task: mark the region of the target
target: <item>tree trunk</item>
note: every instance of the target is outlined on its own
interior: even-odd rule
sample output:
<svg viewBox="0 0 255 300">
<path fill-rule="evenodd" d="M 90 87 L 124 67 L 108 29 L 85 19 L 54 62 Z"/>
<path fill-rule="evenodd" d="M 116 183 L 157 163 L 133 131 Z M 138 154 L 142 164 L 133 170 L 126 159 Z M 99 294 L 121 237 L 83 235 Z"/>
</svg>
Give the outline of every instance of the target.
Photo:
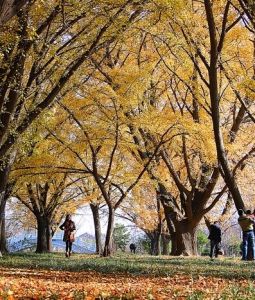
<svg viewBox="0 0 255 300">
<path fill-rule="evenodd" d="M 153 255 L 160 255 L 161 253 L 161 239 L 163 224 L 161 214 L 161 203 L 159 198 L 157 196 L 157 207 L 158 221 L 158 225 L 157 229 L 155 233 L 156 241 L 155 250 L 155 254 Z"/>
<path fill-rule="evenodd" d="M 47 246 L 48 252 L 52 252 L 52 236 L 53 238 L 52 233 L 51 226 L 48 221 L 47 226 L 47 232 L 46 230 L 47 236 Z"/>
<path fill-rule="evenodd" d="M 109 206 L 108 206 L 109 214 L 108 218 L 108 222 L 106 236 L 105 243 L 104 247 L 103 256 L 106 257 L 111 255 L 113 250 L 112 239 L 113 232 L 114 226 L 114 221 L 115 213 L 113 207 Z"/>
<path fill-rule="evenodd" d="M 170 242 L 171 238 L 170 240 L 170 235 L 166 234 L 163 234 L 161 235 L 162 239 L 162 255 L 169 255 L 169 250 Z"/>
<path fill-rule="evenodd" d="M 102 239 L 101 228 L 99 212 L 99 205 L 97 204 L 90 203 L 90 207 L 93 215 L 94 227 L 95 233 L 96 249 L 96 253 L 100 255 L 102 254 Z"/>
<path fill-rule="evenodd" d="M 157 256 L 161 254 L 161 234 L 159 233 L 157 233 L 155 238 L 154 255 L 155 255 Z"/>
<path fill-rule="evenodd" d="M 151 238 L 150 241 L 150 254 L 153 255 L 157 255 L 154 253 L 158 252 L 156 250 L 156 244 L 157 246 L 156 239 L 155 238 Z"/>
<path fill-rule="evenodd" d="M 227 154 L 225 150 L 224 142 L 221 129 L 220 112 L 220 98 L 218 84 L 218 71 L 219 49 L 219 45 L 217 39 L 217 32 L 212 9 L 212 4 L 210 0 L 205 0 L 204 3 L 207 17 L 207 21 L 209 29 L 210 41 L 210 56 L 209 79 L 209 89 L 210 95 L 213 126 L 214 137 L 216 146 L 218 160 L 222 168 L 223 177 L 226 184 L 228 188 L 231 193 L 237 209 L 244 209 L 244 203 L 240 192 L 233 173 L 229 165 Z"/>
<path fill-rule="evenodd" d="M 2 253 L 6 253 L 8 252 L 6 242 L 6 236 L 5 219 L 5 211 L 7 199 L 6 198 L 2 200 L 0 207 L 0 221 L 1 219 L 0 228 L 1 229 L 0 236 L 0 252 Z"/>
<path fill-rule="evenodd" d="M 47 219 L 43 216 L 37 216 L 37 243 L 36 252 L 38 253 L 42 253 L 49 252 L 50 249 L 49 248 L 51 244 L 51 235 L 49 229 L 49 223 Z"/>
<path fill-rule="evenodd" d="M 197 226 L 193 227 L 187 220 L 182 220 L 175 224 L 176 232 L 176 249 L 174 254 L 172 255 L 196 256 L 198 255 L 197 244 Z"/>
<path fill-rule="evenodd" d="M 9 175 L 12 161 L 12 158 L 8 157 L 8 158 L 0 163 L 0 252 L 7 252 L 6 240 L 5 225 L 5 211 L 7 199 L 8 199 L 11 193 L 13 185 L 11 184 L 8 186 Z"/>
<path fill-rule="evenodd" d="M 155 230 L 154 232 L 150 232 L 148 235 L 150 239 L 150 254 L 153 255 L 157 256 L 160 255 L 161 251 L 160 246 L 161 234 L 157 233 L 159 232 Z"/>
<path fill-rule="evenodd" d="M 171 248 L 170 255 L 171 255 L 175 256 L 176 254 L 177 252 L 178 254 L 177 243 L 177 237 L 176 232 L 172 232 L 171 235 Z"/>
<path fill-rule="evenodd" d="M 172 202 L 171 195 L 166 193 L 163 189 L 165 187 L 161 186 L 161 191 L 158 196 L 163 206 L 166 219 L 172 242 L 171 255 L 183 255 L 187 256 L 194 255 L 198 255 L 197 244 L 197 227 L 202 217 L 201 211 L 197 209 L 196 218 L 187 219 L 187 217 L 182 217 L 175 212 L 169 204 Z"/>
<path fill-rule="evenodd" d="M 27 0 L 0 0 L 0 27 L 3 25 L 10 19 L 15 15 L 17 14 L 17 13 L 22 7 L 24 5 L 29 1 Z"/>
</svg>

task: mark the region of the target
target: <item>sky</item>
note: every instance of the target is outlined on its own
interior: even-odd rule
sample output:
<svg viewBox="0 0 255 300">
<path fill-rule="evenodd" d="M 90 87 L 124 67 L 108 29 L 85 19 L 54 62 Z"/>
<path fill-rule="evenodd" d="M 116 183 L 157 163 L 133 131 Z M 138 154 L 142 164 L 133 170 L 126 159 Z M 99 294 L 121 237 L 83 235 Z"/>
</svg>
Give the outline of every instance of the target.
<svg viewBox="0 0 255 300">
<path fill-rule="evenodd" d="M 72 220 L 75 222 L 76 228 L 76 236 L 78 236 L 84 233 L 88 233 L 94 235 L 94 230 L 93 217 L 90 209 L 89 206 L 87 206 L 83 208 L 78 210 L 77 213 L 72 216 Z M 125 225 L 131 232 L 131 238 L 141 234 L 143 232 L 142 231 L 134 226 L 134 224 L 128 221 L 118 217 L 117 218 L 116 216 L 115 223 L 119 223 Z M 102 234 L 106 234 L 107 222 L 107 217 L 103 216 L 101 218 L 101 226 Z"/>
</svg>

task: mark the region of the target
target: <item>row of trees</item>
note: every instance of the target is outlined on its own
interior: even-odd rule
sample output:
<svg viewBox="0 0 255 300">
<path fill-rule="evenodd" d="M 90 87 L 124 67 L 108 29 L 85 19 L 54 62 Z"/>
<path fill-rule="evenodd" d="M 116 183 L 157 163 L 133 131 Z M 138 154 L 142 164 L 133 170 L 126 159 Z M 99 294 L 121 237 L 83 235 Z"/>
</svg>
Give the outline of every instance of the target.
<svg viewBox="0 0 255 300">
<path fill-rule="evenodd" d="M 17 16 L 1 28 L 0 102 L 1 106 L 0 150 L 1 160 L 1 248 L 5 249 L 4 228 L 4 216 L 6 201 L 10 196 L 14 197 L 28 209 L 37 223 L 38 233 L 38 252 L 49 251 L 53 225 L 58 223 L 65 212 L 74 210 L 83 205 L 90 205 L 94 218 L 98 252 L 106 256 L 111 255 L 114 220 L 117 213 L 130 220 L 146 232 L 153 242 L 154 253 L 158 252 L 161 236 L 166 244 L 172 242 L 172 255 L 197 254 L 196 234 L 201 220 L 216 207 L 221 207 L 220 218 L 228 214 L 232 201 L 237 209 L 252 205 L 253 194 L 249 186 L 253 179 L 254 127 L 254 20 L 255 6 L 248 1 L 163 1 L 62 1 L 58 3 L 40 0 L 28 2 Z M 108 210 L 108 222 L 105 242 L 102 248 L 99 210 L 102 206 Z"/>
</svg>

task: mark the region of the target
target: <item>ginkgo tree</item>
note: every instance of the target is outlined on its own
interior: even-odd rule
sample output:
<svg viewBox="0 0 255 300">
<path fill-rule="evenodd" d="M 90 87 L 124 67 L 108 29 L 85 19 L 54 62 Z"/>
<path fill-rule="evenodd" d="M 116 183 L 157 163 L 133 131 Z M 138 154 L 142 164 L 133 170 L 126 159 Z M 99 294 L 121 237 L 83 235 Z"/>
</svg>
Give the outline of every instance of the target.
<svg viewBox="0 0 255 300">
<path fill-rule="evenodd" d="M 131 88 L 129 88 L 128 101 L 122 101 L 122 110 L 132 143 L 138 149 L 138 153 L 130 149 L 131 153 L 140 164 L 147 163 L 148 159 L 152 158 L 152 153 L 155 153 L 158 137 L 163 136 L 167 129 L 169 141 L 165 146 L 161 147 L 156 159 L 147 168 L 148 173 L 153 181 L 160 194 L 165 194 L 165 180 L 168 180 L 170 185 L 168 189 L 177 199 L 183 190 L 188 191 L 184 184 L 189 185 L 189 179 L 192 180 L 190 169 L 194 167 L 194 178 L 199 172 L 195 165 L 200 161 L 195 157 L 203 154 L 204 160 L 208 154 L 215 158 L 212 150 L 207 150 L 208 146 L 206 138 L 204 138 L 204 148 L 199 152 L 201 144 L 196 142 L 197 138 L 201 136 L 198 132 L 200 128 L 207 134 L 206 127 L 197 125 L 193 130 L 192 127 L 193 123 L 195 123 L 193 114 L 178 112 L 178 103 L 171 102 L 168 98 L 169 94 L 166 93 L 166 85 L 173 83 L 168 81 L 168 74 L 161 65 L 162 57 L 158 55 L 158 50 L 148 49 L 153 44 L 149 35 L 147 33 L 147 37 L 142 39 L 143 46 L 138 45 L 137 54 L 133 51 L 134 55 L 129 54 L 129 57 L 121 56 L 117 50 L 117 57 L 112 53 L 109 55 L 111 60 L 115 65 L 102 64 L 98 69 L 102 75 L 105 82 L 116 92 L 122 92 L 122 87 L 129 86 L 135 86 L 136 92 Z M 176 247 L 177 254 L 186 251 L 193 251 L 185 246 L 184 239 L 182 235 L 189 230 L 185 218 L 182 219 L 180 213 L 176 219 L 168 213 L 167 215 L 169 228 L 173 237 L 179 238 L 180 242 Z M 175 163 L 178 168 L 188 168 L 188 178 L 182 170 L 183 181 L 176 175 L 179 171 L 174 170 L 175 166 L 171 166 L 170 159 L 168 156 L 171 151 L 173 156 L 178 156 Z M 198 225 L 206 210 L 203 209 L 194 224 Z M 191 150 L 195 153 L 193 161 L 189 163 L 187 159 Z M 215 186 L 216 181 L 208 185 L 207 189 L 211 190 Z M 190 135 L 192 138 L 191 142 L 187 141 L 185 135 Z M 205 189 L 206 199 L 203 201 L 208 201 L 210 196 Z M 179 86 L 176 92 L 182 94 L 181 90 L 184 86 Z M 204 120 L 210 124 L 210 119 L 205 115 Z M 195 243 L 195 238 L 191 236 L 190 243 Z M 125 50 L 121 49 L 123 53 L 128 52 L 128 44 Z M 141 79 L 146 78 L 147 86 Z M 186 155 L 183 162 L 183 151 Z M 215 176 L 219 176 L 219 172 L 215 172 Z M 186 99 L 180 98 L 180 103 Z M 190 197 L 194 195 L 191 189 Z M 140 62 L 136 59 L 139 54 Z M 174 192 L 173 188 L 174 183 L 176 187 Z M 191 75 L 194 69 L 195 68 L 191 68 Z M 131 40 L 131 46 L 135 43 Z M 176 111 L 172 108 L 176 106 Z M 196 246 L 194 246 L 194 251 L 196 251 Z M 175 208 L 178 209 L 177 203 Z M 168 177 L 168 173 L 172 179 Z M 191 197 L 188 201 L 192 201 Z M 136 201 L 135 196 L 133 201 Z M 194 145 L 196 149 L 194 152 Z"/>
<path fill-rule="evenodd" d="M 111 57 L 111 61 L 115 62 L 115 66 L 103 65 L 98 69 L 105 78 L 105 82 L 117 91 L 121 82 L 131 76 L 135 77 L 135 70 L 141 68 L 144 72 L 147 62 L 154 65 L 150 88 L 139 98 L 136 93 L 132 98 L 134 102 L 128 108 L 123 105 L 125 113 L 129 120 L 129 127 L 136 145 L 140 147 L 139 154 L 141 159 L 146 160 L 154 150 L 156 132 L 160 132 L 159 124 L 178 123 L 178 132 L 175 140 L 162 148 L 158 159 L 163 162 L 147 169 L 157 184 L 158 196 L 162 201 L 169 224 L 169 230 L 172 230 L 172 238 L 176 247 L 176 254 L 196 254 L 196 229 L 201 219 L 220 199 L 228 187 L 232 191 L 227 180 L 227 188 L 220 178 L 220 172 L 226 178 L 222 168 L 218 166 L 217 154 L 218 140 L 215 141 L 215 129 L 211 118 L 212 114 L 212 107 L 209 100 L 211 87 L 207 78 L 208 65 L 206 61 L 208 54 L 206 50 L 210 48 L 210 41 L 205 38 L 208 34 L 206 26 L 200 28 L 200 23 L 195 21 L 207 13 L 201 3 L 191 6 L 192 2 L 179 13 L 180 4 L 161 1 L 162 8 L 161 13 L 172 26 L 162 26 L 163 18 L 155 27 L 151 26 L 150 30 L 142 28 L 142 37 L 135 52 L 132 41 L 132 54 L 136 52 L 132 62 L 131 53 L 123 62 L 120 55 Z M 229 138 L 226 144 L 234 162 L 234 166 L 230 175 L 232 179 L 241 165 L 252 153 L 251 142 L 253 138 L 252 124 L 245 124 L 246 133 L 239 137 L 240 125 L 244 120 L 243 109 L 238 107 L 235 100 L 236 113 L 232 115 L 233 109 L 231 99 L 236 100 L 236 95 L 229 83 L 229 79 L 222 71 L 220 85 L 222 93 L 221 97 L 224 104 L 224 134 Z M 230 14 L 231 18 L 227 27 L 228 39 L 224 50 L 234 43 L 247 42 L 247 49 L 253 50 L 247 36 L 236 35 L 240 30 L 245 32 L 245 27 L 239 23 L 240 17 L 232 7 Z M 237 51 L 239 60 L 228 58 L 228 65 L 243 68 L 243 54 L 238 48 L 231 51 Z M 225 22 L 224 13 L 217 15 L 219 27 Z M 214 5 L 220 11 L 228 10 L 228 5 Z M 163 177 L 176 186 L 174 190 L 164 182 Z M 164 177 L 157 174 L 160 164 L 164 171 Z M 218 191 L 216 197 L 211 197 L 214 190 Z M 239 153 L 233 151 L 239 148 Z M 225 30 L 225 23 L 221 30 Z M 154 59 L 157 54 L 159 59 Z"/>
<path fill-rule="evenodd" d="M 31 213 L 36 221 L 37 235 L 37 241 L 36 252 L 40 253 L 45 252 L 50 252 L 52 249 L 52 237 L 64 215 L 68 213 L 74 213 L 84 202 L 84 195 L 80 190 L 78 183 L 82 177 L 71 174 L 67 172 L 53 173 L 50 168 L 45 168 L 42 172 L 40 166 L 52 163 L 52 160 L 47 160 L 44 154 L 50 151 L 56 155 L 59 153 L 55 150 L 52 150 L 52 145 L 47 140 L 47 136 L 42 135 L 47 131 L 41 131 L 41 134 L 38 138 L 39 125 L 31 131 L 29 135 L 31 144 L 29 146 L 25 143 L 21 145 L 16 156 L 16 161 L 11 172 L 10 179 L 13 184 L 10 196 L 18 200 L 19 204 L 14 202 L 13 209 L 21 204 Z M 34 166 L 31 168 L 27 167 L 30 165 Z M 26 137 L 28 138 L 28 132 Z"/>
<path fill-rule="evenodd" d="M 142 13 L 142 6 L 135 1 L 97 1 L 96 3 L 89 1 L 38 1 L 29 2 L 18 12 L 17 16 L 4 25 L 6 29 L 0 31 L 0 80 L 0 106 L 1 112 L 0 119 L 1 123 L 0 136 L 0 154 L 1 168 L 6 171 L 1 173 L 1 208 L 4 209 L 5 205 L 4 193 L 10 169 L 7 165 L 11 165 L 15 154 L 15 147 L 22 135 L 36 118 L 46 109 L 50 107 L 57 97 L 66 89 L 75 88 L 76 84 L 81 84 L 86 81 L 87 74 L 78 75 L 80 69 L 92 54 L 102 49 L 105 45 L 110 44 L 125 32 L 126 28 Z"/>
<path fill-rule="evenodd" d="M 72 168 L 77 170 L 82 170 L 90 175 L 99 189 L 103 199 L 108 208 L 108 223 L 103 255 L 106 256 L 110 255 L 112 250 L 112 237 L 114 222 L 115 211 L 139 181 L 145 172 L 153 156 L 147 162 L 144 166 L 137 164 L 128 150 L 130 143 L 127 139 L 128 137 L 125 132 L 125 124 L 122 124 L 120 107 L 121 103 L 117 103 L 116 94 L 114 97 L 111 91 L 106 90 L 94 92 L 92 87 L 93 94 L 87 94 L 85 98 L 80 98 L 73 94 L 60 103 L 60 108 L 66 113 L 65 118 L 69 120 L 59 128 L 47 128 L 50 134 L 55 141 L 63 147 L 63 154 L 73 161 L 77 160 L 76 165 L 67 165 L 66 160 L 63 159 L 62 168 Z M 155 152 L 156 153 L 161 145 L 166 141 L 162 138 L 159 142 Z M 72 127 L 71 135 L 65 135 L 69 127 L 70 131 L 70 124 Z M 82 89 L 78 92 L 82 95 Z M 93 110 L 93 115 L 90 114 Z"/>
<path fill-rule="evenodd" d="M 153 255 L 160 255 L 161 253 L 165 255 L 169 255 L 169 248 L 170 236 L 167 227 L 163 209 L 158 198 L 157 197 L 155 187 L 152 180 L 148 176 L 144 176 L 137 186 L 133 189 L 132 193 L 121 206 L 121 210 L 118 216 L 135 224 L 135 226 L 142 230 L 150 240 L 150 253 Z M 163 248 L 161 252 L 161 250 L 161 243 Z"/>
<path fill-rule="evenodd" d="M 199 124 L 207 120 L 208 138 L 212 145 L 205 148 L 207 151 L 215 146 L 217 154 L 217 161 L 203 160 L 201 172 L 205 174 L 201 181 L 203 186 L 207 180 L 209 189 L 205 190 L 204 196 L 208 197 L 220 172 L 226 184 L 232 195 L 237 208 L 244 208 L 244 202 L 235 181 L 236 170 L 252 155 L 254 150 L 253 141 L 253 122 L 249 121 L 249 115 L 243 104 L 239 102 L 240 96 L 235 88 L 248 74 L 254 72 L 251 68 L 253 57 L 253 45 L 249 39 L 249 34 L 241 22 L 241 18 L 229 1 L 218 2 L 213 4 L 209 1 L 205 1 L 204 5 L 198 2 L 188 9 L 195 14 L 190 18 L 180 15 L 176 22 L 177 27 L 172 27 L 174 33 L 185 40 L 181 47 L 184 55 L 186 54 L 190 61 L 181 59 L 184 63 L 194 65 L 195 71 L 187 78 L 188 72 L 182 75 L 174 70 L 165 57 L 165 52 L 158 51 L 160 56 L 165 60 L 165 64 L 175 77 L 182 81 L 192 94 L 192 101 L 197 103 L 195 109 L 190 106 L 191 112 L 198 111 L 198 119 L 193 120 Z M 200 27 L 195 25 L 196 20 L 203 14 L 207 16 L 208 26 Z M 203 187 L 196 185 L 194 191 L 198 190 L 194 195 L 203 196 Z M 193 213 L 199 216 L 198 206 L 192 206 Z M 185 157 L 185 145 L 182 151 L 185 161 L 189 161 L 190 155 Z M 164 161 L 171 171 L 172 167 L 163 155 Z M 192 169 L 187 169 L 188 176 L 192 179 Z M 178 174 L 174 174 L 175 181 L 179 186 Z M 187 102 L 184 101 L 184 113 L 188 109 Z M 172 48 L 168 55 L 176 52 Z M 246 51 L 240 51 L 245 44 Z M 206 140 L 199 138 L 200 144 Z M 206 111 L 209 116 L 202 117 Z M 181 52 L 176 57 L 180 58 Z M 200 200 L 199 205 L 204 204 Z M 176 93 L 177 88 L 172 91 Z M 216 196 L 215 200 L 220 198 Z M 226 71 L 228 69 L 228 77 Z"/>
<path fill-rule="evenodd" d="M 0 155 L 8 155 L 3 163 L 2 171 L 11 169 L 6 160 L 15 158 L 14 144 L 23 137 L 28 125 L 45 109 L 51 105 L 51 121 L 43 125 L 48 137 L 46 142 L 51 144 L 47 157 L 52 172 L 68 172 L 86 175 L 81 190 L 95 201 L 104 201 L 108 209 L 108 224 L 104 252 L 104 256 L 111 255 L 111 242 L 115 212 L 127 197 L 129 201 L 138 201 L 133 191 L 144 176 L 148 176 L 150 182 L 155 189 L 157 206 L 163 208 L 172 242 L 173 254 L 197 254 L 196 235 L 198 226 L 203 217 L 217 204 L 224 202 L 229 191 L 237 208 L 244 208 L 247 204 L 242 195 L 251 182 L 242 177 L 253 164 L 254 144 L 254 25 L 253 5 L 248 1 L 204 1 L 157 0 L 152 1 L 105 1 L 93 2 L 65 1 L 65 10 L 51 4 L 43 14 L 44 22 L 38 18 L 41 7 L 28 6 L 10 26 L 10 34 L 4 36 L 2 55 L 6 62 L 0 73 L 3 79 L 1 89 L 3 105 L 8 104 L 2 114 L 2 143 L 0 147 Z M 20 23 L 17 42 L 16 32 L 11 30 L 16 21 Z M 3 192 L 8 180 L 6 175 L 1 182 Z M 37 166 L 41 173 L 45 168 L 42 163 Z M 12 125 L 11 120 L 15 117 L 17 121 Z M 53 159 L 56 155 L 57 150 L 59 161 Z M 91 191 L 88 182 L 93 182 Z M 9 58 L 8 51 L 14 53 Z M 25 53 L 25 58 L 19 53 Z"/>
</svg>

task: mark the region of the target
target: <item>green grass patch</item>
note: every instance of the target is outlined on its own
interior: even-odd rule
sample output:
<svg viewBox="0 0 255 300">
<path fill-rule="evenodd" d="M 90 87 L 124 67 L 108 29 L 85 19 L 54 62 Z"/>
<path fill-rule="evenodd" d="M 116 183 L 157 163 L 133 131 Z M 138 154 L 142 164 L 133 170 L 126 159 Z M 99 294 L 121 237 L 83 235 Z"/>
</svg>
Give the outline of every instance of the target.
<svg viewBox="0 0 255 300">
<path fill-rule="evenodd" d="M 107 258 L 103 258 L 95 255 L 89 255 L 75 254 L 69 259 L 64 257 L 64 254 L 56 253 L 45 254 L 26 253 L 12 254 L 4 255 L 0 260 L 0 267 L 59 270 L 70 271 L 96 271 L 102 273 L 128 273 L 136 275 L 169 276 L 179 274 L 188 275 L 194 278 L 198 276 L 211 276 L 232 279 L 255 279 L 255 262 L 244 262 L 239 259 L 231 258 L 223 258 L 212 261 L 208 258 L 200 257 L 202 258 L 172 257 L 163 257 L 133 255 L 125 254 Z"/>
</svg>

